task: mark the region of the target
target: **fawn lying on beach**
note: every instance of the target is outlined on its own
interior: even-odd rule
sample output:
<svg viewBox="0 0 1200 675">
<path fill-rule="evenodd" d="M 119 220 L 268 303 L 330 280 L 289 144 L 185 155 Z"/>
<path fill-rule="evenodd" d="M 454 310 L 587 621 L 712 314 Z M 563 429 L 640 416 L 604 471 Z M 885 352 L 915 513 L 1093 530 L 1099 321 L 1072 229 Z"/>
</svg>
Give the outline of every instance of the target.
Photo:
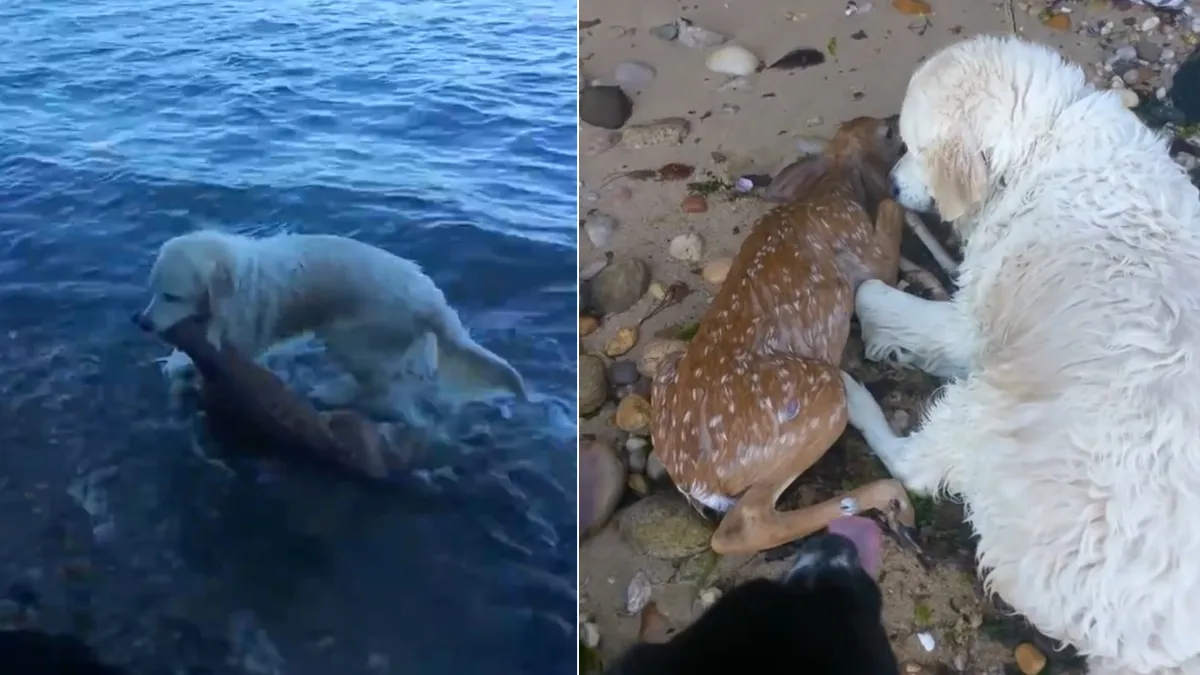
<svg viewBox="0 0 1200 675">
<path fill-rule="evenodd" d="M 888 173 L 903 151 L 893 119 L 861 118 L 844 123 L 820 154 L 805 158 L 783 170 L 768 189 L 767 197 L 786 202 L 760 218 L 740 248 L 725 283 L 700 322 L 698 331 L 686 350 L 663 359 L 655 378 L 652 399 L 652 433 L 654 449 L 676 485 L 691 501 L 727 513 L 710 542 L 717 553 L 749 553 L 785 544 L 814 532 L 841 516 L 877 509 L 904 536 L 914 524 L 911 504 L 903 487 L 895 480 L 878 480 L 828 501 L 791 512 L 778 512 L 776 502 L 785 489 L 824 454 L 842 434 L 848 421 L 847 396 L 868 391 L 838 367 L 849 335 L 856 288 L 869 278 L 896 284 L 904 215 L 902 208 L 889 197 Z"/>
</svg>

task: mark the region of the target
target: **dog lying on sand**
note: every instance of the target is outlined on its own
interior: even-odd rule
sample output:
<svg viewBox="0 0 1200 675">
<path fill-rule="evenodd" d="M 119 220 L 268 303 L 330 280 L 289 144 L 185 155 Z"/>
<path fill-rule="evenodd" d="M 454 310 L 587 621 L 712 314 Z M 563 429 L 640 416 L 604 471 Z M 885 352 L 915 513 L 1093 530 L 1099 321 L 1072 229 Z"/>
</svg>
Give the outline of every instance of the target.
<svg viewBox="0 0 1200 675">
<path fill-rule="evenodd" d="M 794 565 L 784 580 L 756 579 L 733 589 L 688 627 L 663 644 L 638 644 L 627 652 L 607 671 L 607 675 L 727 675 L 741 672 L 774 673 L 798 672 L 808 675 L 897 675 L 899 668 L 882 622 L 882 596 L 874 577 L 880 565 L 881 532 L 874 522 L 864 517 L 847 517 L 830 522 L 829 531 L 809 537 L 801 546 Z"/>
<path fill-rule="evenodd" d="M 436 284 L 414 263 L 373 246 L 341 236 L 288 234 L 257 238 L 205 229 L 176 237 L 162 244 L 149 277 L 152 298 L 138 320 L 159 334 L 187 317 L 204 316 L 208 340 L 216 347 L 231 346 L 246 357 L 257 358 L 274 346 L 310 333 L 323 342 L 329 356 L 353 378 L 320 387 L 313 395 L 330 407 L 360 406 L 382 416 L 406 413 L 408 404 L 391 400 L 397 382 L 435 384 L 438 399 L 454 403 L 484 400 L 500 396 L 529 398 L 521 375 L 503 359 L 474 341 Z M 178 383 L 195 373 L 189 361 L 178 353 L 168 361 L 168 374 Z"/>
</svg>

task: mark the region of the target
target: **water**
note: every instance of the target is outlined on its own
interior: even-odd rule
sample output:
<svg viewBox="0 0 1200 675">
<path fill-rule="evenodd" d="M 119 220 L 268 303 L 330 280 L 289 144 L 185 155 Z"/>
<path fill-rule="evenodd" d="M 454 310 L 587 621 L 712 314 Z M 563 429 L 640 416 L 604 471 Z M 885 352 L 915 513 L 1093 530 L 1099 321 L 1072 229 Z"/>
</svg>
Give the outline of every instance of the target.
<svg viewBox="0 0 1200 675">
<path fill-rule="evenodd" d="M 43 595 L 42 624 L 85 631 L 103 653 L 148 673 L 563 673 L 574 669 L 574 292 L 575 4 L 557 0 L 505 3 L 357 0 L 276 2 L 11 0 L 0 6 L 0 475 L 0 584 L 26 579 Z M 518 366 L 540 400 L 507 410 L 469 409 L 453 432 L 470 437 L 384 495 L 298 473 L 267 484 L 244 472 L 232 477 L 193 455 L 191 425 L 170 411 L 154 361 L 165 350 L 132 328 L 127 317 L 147 300 L 143 286 L 154 251 L 165 238 L 205 225 L 254 232 L 287 230 L 353 235 L 420 262 L 442 288 L 480 341 Z M 319 353 L 272 362 L 300 381 L 323 376 Z"/>
</svg>

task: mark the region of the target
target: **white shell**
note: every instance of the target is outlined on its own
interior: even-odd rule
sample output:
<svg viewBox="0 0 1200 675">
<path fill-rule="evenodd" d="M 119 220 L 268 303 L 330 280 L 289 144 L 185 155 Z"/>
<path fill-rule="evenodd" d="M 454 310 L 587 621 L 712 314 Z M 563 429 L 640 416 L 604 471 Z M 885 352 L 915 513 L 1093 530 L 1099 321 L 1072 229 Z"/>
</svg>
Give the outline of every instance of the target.
<svg viewBox="0 0 1200 675">
<path fill-rule="evenodd" d="M 692 262 L 699 261 L 703 255 L 704 247 L 704 243 L 702 239 L 698 234 L 692 233 L 686 233 L 675 237 L 670 243 L 669 247 L 669 251 L 670 256 L 678 260 Z"/>
<path fill-rule="evenodd" d="M 759 59 L 751 52 L 745 48 L 735 44 L 729 44 L 720 47 L 711 52 L 706 61 L 706 66 L 710 71 L 735 77 L 753 74 L 758 69 Z"/>
</svg>

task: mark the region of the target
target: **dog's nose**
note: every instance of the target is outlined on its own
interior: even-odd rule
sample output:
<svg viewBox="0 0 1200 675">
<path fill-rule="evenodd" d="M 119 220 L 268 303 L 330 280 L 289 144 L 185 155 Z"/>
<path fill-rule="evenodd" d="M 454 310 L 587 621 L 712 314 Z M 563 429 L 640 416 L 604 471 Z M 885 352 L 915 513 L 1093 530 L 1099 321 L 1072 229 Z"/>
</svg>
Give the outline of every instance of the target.
<svg viewBox="0 0 1200 675">
<path fill-rule="evenodd" d="M 900 195 L 900 189 L 898 185 L 893 182 L 890 188 L 891 197 L 894 199 L 898 199 Z"/>
</svg>

